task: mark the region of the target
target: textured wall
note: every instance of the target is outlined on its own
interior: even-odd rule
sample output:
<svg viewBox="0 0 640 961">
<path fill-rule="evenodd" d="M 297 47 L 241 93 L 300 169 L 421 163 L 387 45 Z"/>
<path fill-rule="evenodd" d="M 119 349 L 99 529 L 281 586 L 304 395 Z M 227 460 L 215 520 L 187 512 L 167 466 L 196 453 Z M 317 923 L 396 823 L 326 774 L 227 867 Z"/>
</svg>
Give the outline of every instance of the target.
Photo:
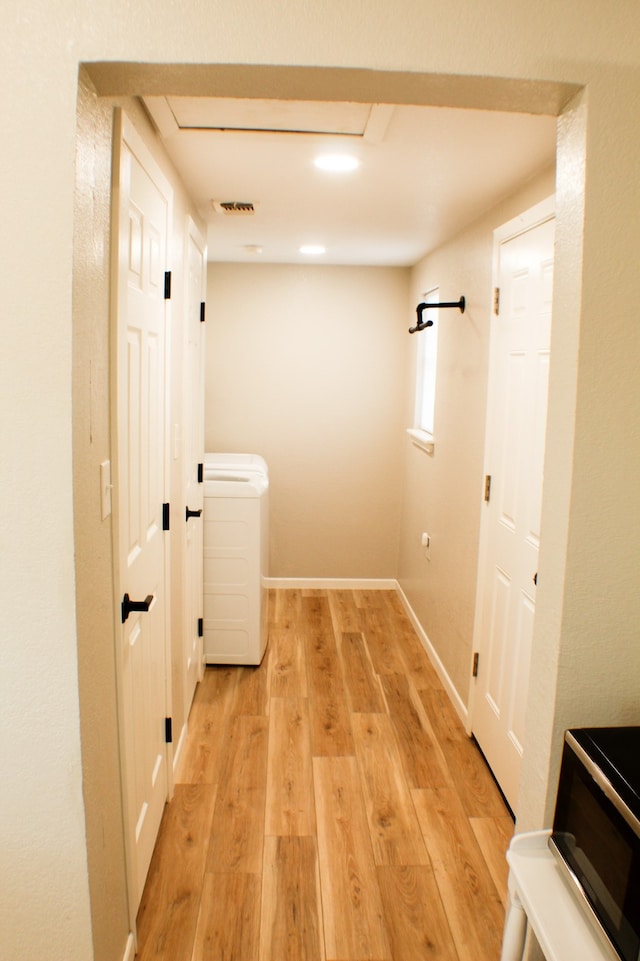
<svg viewBox="0 0 640 961">
<path fill-rule="evenodd" d="M 109 332 L 110 189 L 112 105 L 99 102 L 85 78 L 80 85 L 78 101 L 77 174 L 75 204 L 73 320 L 74 489 L 78 658 L 82 731 L 83 788 L 86 813 L 87 852 L 91 882 L 92 932 L 101 947 L 95 958 L 120 956 L 129 933 L 123 837 L 114 644 L 113 570 L 110 517 L 102 521 L 100 497 L 100 462 L 110 459 L 109 372 L 110 343 Z"/>
<path fill-rule="evenodd" d="M 522 109 L 561 109 L 577 85 L 586 88 L 562 119 L 571 134 L 559 156 L 554 333 L 547 470 L 556 495 L 543 506 L 543 534 L 551 532 L 541 555 L 534 662 L 536 668 L 535 747 L 524 761 L 524 823 L 541 825 L 548 816 L 557 767 L 559 733 L 566 724 L 638 717 L 640 595 L 637 590 L 640 520 L 637 497 L 640 439 L 637 381 L 640 353 L 636 306 L 640 299 L 640 181 L 637 164 L 637 119 L 640 112 L 640 44 L 636 3 L 627 0 L 611 5 L 550 0 L 522 7 L 507 0 L 470 4 L 464 0 L 358 0 L 350 4 L 329 0 L 266 4 L 260 0 L 193 0 L 186 8 L 167 0 L 96 4 L 86 0 L 61 0 L 53 6 L 7 0 L 0 12 L 0 61 L 6 95 L 3 116 L 3 177 L 0 183 L 3 335 L 0 377 L 2 436 L 0 541 L 2 545 L 1 604 L 4 613 L 0 701 L 3 713 L 2 848 L 11 867 L 11 889 L 3 891 L 2 956 L 86 961 L 92 954 L 80 741 L 72 495 L 71 301 L 77 80 L 80 61 L 132 61 L 135 71 L 111 67 L 104 93 L 163 92 L 163 88 L 220 92 L 220 71 L 203 87 L 202 69 L 191 74 L 187 64 L 227 64 L 230 94 L 354 98 L 359 96 Z M 181 64 L 177 71 L 157 72 L 152 64 Z M 283 74 L 269 64 L 293 67 Z"/>
<path fill-rule="evenodd" d="M 489 336 L 492 302 L 493 230 L 540 200 L 554 193 L 554 170 L 542 174 L 437 251 L 432 252 L 412 269 L 412 302 L 416 305 L 424 292 L 439 284 L 442 300 L 454 300 L 464 293 L 466 300 L 464 316 L 456 311 L 441 311 L 439 323 L 434 455 L 429 455 L 415 447 L 407 437 L 404 446 L 403 521 L 398 579 L 463 703 L 468 706 L 468 699 L 477 573 L 485 426 Z M 411 416 L 418 336 L 411 338 L 406 378 L 408 387 L 406 409 L 407 423 Z M 424 529 L 432 536 L 431 559 L 426 561 L 419 537 Z"/>
<path fill-rule="evenodd" d="M 266 457 L 270 469 L 271 577 L 395 578 L 399 532 L 404 359 L 406 348 L 408 270 L 346 267 L 210 264 L 208 278 L 206 449 L 254 450 Z"/>
</svg>

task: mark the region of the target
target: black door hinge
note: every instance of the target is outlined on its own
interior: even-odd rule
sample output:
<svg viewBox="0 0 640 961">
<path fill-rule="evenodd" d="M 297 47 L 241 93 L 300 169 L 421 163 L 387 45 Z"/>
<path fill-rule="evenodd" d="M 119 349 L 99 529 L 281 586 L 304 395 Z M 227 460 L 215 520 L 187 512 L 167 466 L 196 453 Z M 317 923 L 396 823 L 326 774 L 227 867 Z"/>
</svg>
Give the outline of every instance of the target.
<svg viewBox="0 0 640 961">
<path fill-rule="evenodd" d="M 162 518 L 162 528 L 164 532 L 170 530 L 170 504 L 167 502 L 163 503 Z"/>
<path fill-rule="evenodd" d="M 198 484 L 203 483 L 204 477 L 204 467 L 203 463 L 199 463 L 197 469 L 197 480 Z"/>
<path fill-rule="evenodd" d="M 165 743 L 170 744 L 172 743 L 172 717 L 165 717 Z"/>
<path fill-rule="evenodd" d="M 203 618 L 201 617 L 202 618 L 198 618 L 198 637 L 201 637 L 200 638 L 204 636 L 204 627 Z"/>
<path fill-rule="evenodd" d="M 472 675 L 475 679 L 478 675 L 479 657 L 479 653 L 475 652 L 473 656 L 473 660 Z"/>
<path fill-rule="evenodd" d="M 171 288 L 172 276 L 171 271 L 166 271 L 164 275 L 164 299 L 167 300 L 171 299 Z"/>
<path fill-rule="evenodd" d="M 491 482 L 492 480 L 491 475 L 485 475 L 484 490 L 484 500 L 487 504 L 490 500 L 491 490 Z"/>
<path fill-rule="evenodd" d="M 203 323 L 205 322 L 205 313 L 206 307 L 205 302 L 201 302 L 200 307 L 200 322 Z"/>
<path fill-rule="evenodd" d="M 493 310 L 495 316 L 499 316 L 500 308 L 500 288 L 495 286 L 494 291 L 494 297 Z"/>
</svg>

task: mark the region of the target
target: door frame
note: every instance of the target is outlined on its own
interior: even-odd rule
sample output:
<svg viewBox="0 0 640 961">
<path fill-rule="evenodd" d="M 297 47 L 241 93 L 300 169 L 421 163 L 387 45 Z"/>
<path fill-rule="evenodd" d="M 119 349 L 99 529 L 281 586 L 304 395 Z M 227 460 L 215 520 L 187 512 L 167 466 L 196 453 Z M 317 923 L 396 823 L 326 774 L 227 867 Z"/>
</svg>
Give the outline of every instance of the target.
<svg viewBox="0 0 640 961">
<path fill-rule="evenodd" d="M 476 687 L 474 673 L 474 661 L 475 653 L 480 651 L 482 605 L 486 590 L 487 570 L 486 566 L 489 532 L 489 518 L 483 501 L 481 505 L 480 534 L 479 538 L 473 632 L 469 664 L 469 692 L 466 730 L 469 735 L 473 736 L 474 709 L 476 704 Z M 503 244 L 530 230 L 534 229 L 555 216 L 556 210 L 555 195 L 552 195 L 493 230 L 492 271 L 492 293 L 499 285 L 500 249 Z M 488 450 L 487 438 L 495 405 L 495 389 L 491 382 L 491 372 L 493 364 L 494 322 L 495 314 L 492 296 L 492 306 L 490 322 L 489 351 L 487 374 L 487 394 L 483 465 L 483 479 L 487 472 L 487 462 Z"/>
<path fill-rule="evenodd" d="M 129 817 L 129 780 L 127 770 L 128 735 L 124 706 L 124 670 L 121 646 L 121 630 L 120 509 L 119 499 L 120 481 L 118 414 L 118 367 L 119 319 L 125 294 L 120 283 L 120 251 L 119 228 L 121 216 L 121 181 L 122 145 L 126 141 L 135 155 L 144 158 L 145 164 L 161 182 L 168 184 L 171 196 L 173 191 L 142 137 L 121 108 L 115 108 L 113 121 L 110 241 L 111 245 L 109 338 L 110 358 L 109 393 L 111 473 L 113 488 L 111 526 L 112 535 L 114 647 L 122 814 L 129 927 L 136 943 L 136 919 L 138 907 L 135 897 L 135 861 Z M 165 594 L 164 615 L 164 694 L 165 716 L 172 717 L 171 702 L 170 542 L 168 537 L 164 540 L 163 581 Z M 165 355 L 164 362 L 164 454 L 163 501 L 169 502 L 170 374 L 169 348 L 170 320 L 170 300 L 165 300 L 164 316 Z M 167 779 L 167 801 L 173 795 L 173 744 L 165 743 L 165 767 Z M 172 211 L 170 203 L 168 212 L 166 257 L 169 263 L 172 231 Z"/>
<path fill-rule="evenodd" d="M 187 408 L 184 393 L 190 389 L 188 362 L 188 352 L 189 324 L 188 311 L 192 306 L 189 294 L 189 277 L 188 256 L 189 244 L 192 240 L 202 252 L 203 260 L 203 274 L 201 280 L 200 303 L 206 303 L 207 289 L 207 239 L 190 214 L 186 217 L 185 240 L 185 261 L 184 280 L 185 294 L 184 298 L 185 310 L 183 335 L 182 404 L 183 413 Z M 201 333 L 200 364 L 201 371 L 202 455 L 204 459 L 204 417 L 205 407 L 204 400 L 206 352 L 206 325 L 202 316 L 200 326 Z M 184 705 L 184 723 L 186 732 L 192 699 L 189 695 L 188 682 L 184 661 L 184 640 L 181 647 L 181 659 Z M 197 672 L 197 683 L 203 680 L 205 667 L 203 641 L 201 636 L 198 641 Z M 187 462 L 183 445 L 183 462 L 181 466 L 182 492 L 186 504 L 190 466 Z M 184 531 L 182 548 L 184 561 L 183 584 L 188 584 L 186 540 L 186 531 Z M 189 626 L 187 619 L 187 610 L 183 609 L 182 618 L 184 638 L 188 638 Z M 187 592 L 183 589 L 183 598 L 186 602 Z M 188 427 L 183 424 L 183 436 Z M 203 516 L 199 521 L 203 525 Z"/>
</svg>

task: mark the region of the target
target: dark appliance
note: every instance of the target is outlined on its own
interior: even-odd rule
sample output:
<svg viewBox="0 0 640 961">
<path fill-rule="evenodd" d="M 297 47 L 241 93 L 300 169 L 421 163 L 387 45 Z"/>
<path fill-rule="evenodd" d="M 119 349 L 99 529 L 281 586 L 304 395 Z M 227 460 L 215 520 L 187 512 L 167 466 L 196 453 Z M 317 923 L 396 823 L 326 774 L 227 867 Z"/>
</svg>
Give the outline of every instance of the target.
<svg viewBox="0 0 640 961">
<path fill-rule="evenodd" d="M 612 957 L 628 961 L 640 961 L 640 727 L 573 729 L 565 733 L 557 799 L 552 832 L 549 844 L 587 913 L 613 950 Z"/>
</svg>

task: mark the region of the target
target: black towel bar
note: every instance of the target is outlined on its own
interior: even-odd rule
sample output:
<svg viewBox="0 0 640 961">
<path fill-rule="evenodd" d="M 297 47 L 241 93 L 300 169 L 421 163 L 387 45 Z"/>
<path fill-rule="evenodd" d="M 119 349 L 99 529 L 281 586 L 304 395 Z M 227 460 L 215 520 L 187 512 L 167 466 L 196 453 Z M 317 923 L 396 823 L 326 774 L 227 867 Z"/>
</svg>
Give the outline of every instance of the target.
<svg viewBox="0 0 640 961">
<path fill-rule="evenodd" d="M 409 333 L 414 333 L 425 329 L 433 325 L 433 321 L 429 320 L 425 322 L 422 321 L 422 316 L 424 311 L 431 308 L 457 308 L 464 314 L 466 304 L 465 297 L 461 296 L 458 302 L 422 303 L 418 304 L 417 311 L 418 323 L 413 327 L 409 327 Z"/>
</svg>

